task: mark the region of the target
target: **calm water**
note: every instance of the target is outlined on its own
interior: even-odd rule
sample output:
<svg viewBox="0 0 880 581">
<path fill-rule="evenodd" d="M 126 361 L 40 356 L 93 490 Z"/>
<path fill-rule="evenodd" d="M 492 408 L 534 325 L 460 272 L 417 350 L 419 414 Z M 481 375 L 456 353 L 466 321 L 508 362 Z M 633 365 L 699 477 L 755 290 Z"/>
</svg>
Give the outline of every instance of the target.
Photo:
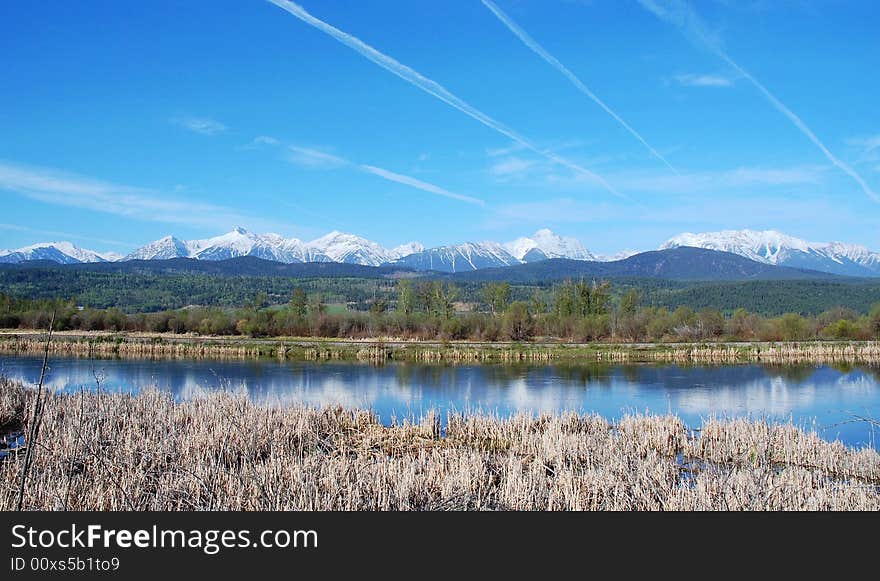
<svg viewBox="0 0 880 581">
<path fill-rule="evenodd" d="M 880 419 L 880 367 L 835 368 L 824 366 L 770 366 L 754 365 L 686 367 L 648 364 L 639 365 L 457 366 L 398 364 L 376 367 L 364 364 L 261 361 L 149 360 L 93 360 L 72 358 L 51 360 L 46 382 L 52 389 L 69 391 L 95 387 L 97 374 L 104 389 L 129 392 L 151 387 L 170 391 L 180 401 L 220 388 L 246 392 L 252 401 L 265 404 L 334 404 L 372 409 L 386 422 L 431 410 L 486 411 L 507 415 L 518 411 L 543 412 L 567 410 L 598 413 L 612 419 L 628 412 L 676 413 L 689 425 L 698 426 L 703 416 L 769 416 L 816 429 L 827 439 L 839 439 L 850 445 L 877 447 L 870 423 L 853 420 L 856 415 Z M 34 384 L 38 379 L 41 360 L 37 357 L 0 357 L 0 374 Z"/>
</svg>

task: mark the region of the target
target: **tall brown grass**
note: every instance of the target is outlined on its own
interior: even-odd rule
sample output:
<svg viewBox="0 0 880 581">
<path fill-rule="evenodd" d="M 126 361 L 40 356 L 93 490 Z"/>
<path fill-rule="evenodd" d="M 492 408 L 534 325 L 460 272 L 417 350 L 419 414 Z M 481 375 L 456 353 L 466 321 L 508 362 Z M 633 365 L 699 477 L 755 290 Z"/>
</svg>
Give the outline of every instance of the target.
<svg viewBox="0 0 880 581">
<path fill-rule="evenodd" d="M 756 362 L 786 364 L 809 363 L 819 364 L 828 363 L 880 363 L 880 342 L 846 343 L 795 342 L 793 343 L 777 343 L 753 344 L 748 346 L 715 344 L 705 345 L 678 346 L 664 349 L 628 349 L 616 348 L 610 351 L 597 353 L 598 359 L 619 362 L 635 360 L 686 363 L 684 362 L 726 364 L 749 362 Z"/>
<path fill-rule="evenodd" d="M 319 409 L 259 407 L 240 396 L 224 393 L 179 404 L 166 394 L 154 390 L 134 396 L 94 392 L 50 396 L 45 403 L 40 442 L 34 455 L 23 508 L 43 510 L 514 510 L 880 510 L 880 457 L 874 449 L 853 450 L 790 426 L 743 420 L 706 422 L 699 431 L 690 431 L 677 417 L 629 416 L 615 423 L 594 415 L 516 416 L 505 420 L 485 415 L 450 415 L 444 434 L 437 414 L 384 427 L 373 413 L 334 407 Z M 15 383 L 0 380 L 0 419 L 27 431 L 26 410 L 35 393 Z M 0 462 L 0 510 L 15 508 L 23 454 L 19 449 Z"/>
</svg>

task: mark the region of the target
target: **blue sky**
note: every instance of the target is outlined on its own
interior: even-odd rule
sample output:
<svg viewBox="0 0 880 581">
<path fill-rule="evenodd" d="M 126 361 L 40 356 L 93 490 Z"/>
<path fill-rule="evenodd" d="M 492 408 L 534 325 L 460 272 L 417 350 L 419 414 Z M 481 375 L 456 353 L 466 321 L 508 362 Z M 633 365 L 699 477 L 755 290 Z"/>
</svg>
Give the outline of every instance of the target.
<svg viewBox="0 0 880 581">
<path fill-rule="evenodd" d="M 676 233 L 731 228 L 776 229 L 814 241 L 841 240 L 880 249 L 880 109 L 876 106 L 880 87 L 880 13 L 874 1 L 823 1 L 495 0 L 494 6 L 545 50 L 543 59 L 481 1 L 301 0 L 299 6 L 321 22 L 316 26 L 265 0 L 6 2 L 0 6 L 0 182 L 0 248 L 65 238 L 85 247 L 123 252 L 170 233 L 185 238 L 209 237 L 238 226 L 310 240 L 333 229 L 349 231 L 391 246 L 413 239 L 432 245 L 470 240 L 507 240 L 545 227 L 579 238 L 595 252 L 653 248 Z M 381 66 L 319 27 L 328 24 L 376 49 Z"/>
</svg>

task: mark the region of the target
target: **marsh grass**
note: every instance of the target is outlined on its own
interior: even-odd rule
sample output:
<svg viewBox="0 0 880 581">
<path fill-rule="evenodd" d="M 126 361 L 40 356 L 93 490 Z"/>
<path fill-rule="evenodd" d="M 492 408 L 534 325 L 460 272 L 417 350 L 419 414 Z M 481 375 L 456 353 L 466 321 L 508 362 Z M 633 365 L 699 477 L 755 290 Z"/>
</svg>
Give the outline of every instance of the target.
<svg viewBox="0 0 880 581">
<path fill-rule="evenodd" d="M 117 510 L 842 510 L 880 510 L 880 455 L 872 449 L 853 450 L 788 425 L 749 420 L 707 420 L 699 430 L 691 431 L 675 416 L 630 415 L 615 423 L 593 415 L 516 416 L 506 419 L 483 415 L 449 415 L 444 433 L 437 413 L 383 427 L 373 412 L 330 407 L 317 409 L 256 406 L 240 395 L 221 393 L 178 404 L 166 392 L 150 391 L 135 395 L 96 392 L 50 395 L 45 401 L 40 440 L 33 456 L 24 509 Z M 36 392 L 17 383 L 0 379 L 0 418 L 27 431 L 27 413 Z M 19 448 L 0 462 L 0 509 L 14 509 L 24 454 Z"/>
<path fill-rule="evenodd" d="M 572 344 L 538 343 L 424 343 L 389 339 L 366 341 L 189 337 L 169 337 L 106 334 L 97 336 L 65 335 L 53 338 L 49 351 L 52 356 L 98 358 L 242 360 L 264 358 L 287 360 L 326 361 L 349 360 L 381 365 L 389 361 L 408 361 L 446 364 L 588 362 L 654 362 L 710 364 L 764 363 L 785 364 L 880 363 L 880 341 L 829 342 L 665 344 L 638 344 L 594 343 Z M 0 353 L 21 354 L 42 354 L 46 346 L 46 339 L 37 334 L 19 335 L 0 336 Z"/>
</svg>

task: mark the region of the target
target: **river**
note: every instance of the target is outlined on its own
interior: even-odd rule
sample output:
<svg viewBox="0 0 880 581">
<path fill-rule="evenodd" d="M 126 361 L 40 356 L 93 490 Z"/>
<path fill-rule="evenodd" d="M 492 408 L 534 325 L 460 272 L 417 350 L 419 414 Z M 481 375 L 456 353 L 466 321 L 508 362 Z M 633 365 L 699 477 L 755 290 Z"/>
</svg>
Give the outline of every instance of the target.
<svg viewBox="0 0 880 581">
<path fill-rule="evenodd" d="M 822 437 L 852 446 L 875 446 L 876 424 L 858 418 L 880 419 L 880 367 L 864 366 L 837 367 L 818 365 L 792 366 L 769 365 L 687 366 L 660 364 L 454 365 L 398 363 L 381 366 L 342 362 L 323 363 L 268 360 L 236 361 L 52 358 L 45 383 L 50 389 L 71 392 L 82 388 L 129 392 L 152 388 L 169 391 L 181 402 L 221 388 L 247 394 L 253 402 L 268 405 L 320 405 L 335 404 L 374 410 L 385 423 L 433 410 L 469 412 L 481 411 L 501 414 L 570 411 L 599 414 L 612 419 L 631 412 L 674 413 L 691 426 L 698 427 L 702 418 L 745 416 L 795 422 L 798 426 L 816 430 Z M 0 355 L 0 375 L 32 384 L 38 381 L 41 362 L 40 357 Z"/>
</svg>

